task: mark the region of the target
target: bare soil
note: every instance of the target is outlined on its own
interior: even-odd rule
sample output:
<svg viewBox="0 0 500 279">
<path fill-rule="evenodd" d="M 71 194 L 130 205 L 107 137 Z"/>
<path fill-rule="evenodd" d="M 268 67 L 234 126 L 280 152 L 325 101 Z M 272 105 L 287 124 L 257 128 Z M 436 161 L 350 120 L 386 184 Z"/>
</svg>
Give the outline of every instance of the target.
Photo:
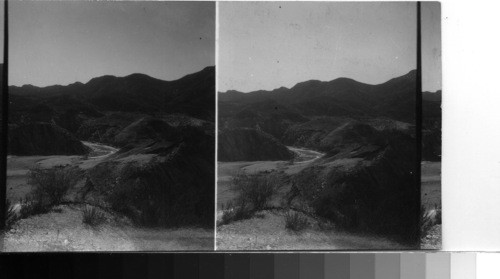
<svg viewBox="0 0 500 279">
<path fill-rule="evenodd" d="M 84 205 L 63 205 L 54 208 L 51 212 L 20 220 L 8 231 L 3 235 L 1 251 L 8 252 L 75 251 L 164 251 L 187 250 L 213 250 L 213 231 L 196 228 L 162 229 L 136 228 L 125 218 L 105 211 L 105 222 L 93 227 L 82 222 Z"/>
<path fill-rule="evenodd" d="M 218 227 L 217 232 L 217 240 L 216 249 L 219 250 L 361 250 L 384 249 L 402 249 L 409 248 L 400 244 L 377 236 L 360 235 L 339 231 L 334 229 L 324 230 L 320 230 L 318 222 L 311 218 L 307 218 L 311 227 L 300 232 L 296 232 L 290 231 L 285 228 L 285 218 L 284 211 L 274 210 L 272 211 L 263 211 L 255 215 L 252 219 L 238 221 Z"/>
<path fill-rule="evenodd" d="M 428 249 L 432 250 L 437 249 L 441 249 L 442 245 L 442 232 L 441 225 L 439 224 L 437 225 L 436 225 L 431 228 L 426 236 L 422 238 L 421 247 L 421 249 Z"/>
<path fill-rule="evenodd" d="M 441 162 L 423 162 L 421 172 L 422 175 L 421 180 L 421 195 L 422 204 L 428 209 L 441 208 Z"/>
<path fill-rule="evenodd" d="M 421 200 L 422 204 L 426 210 L 442 209 L 441 196 L 441 162 L 422 162 L 421 193 Z M 441 249 L 442 245 L 442 237 L 441 224 L 435 224 L 429 231 L 426 236 L 422 236 L 421 245 L 421 249 Z"/>
</svg>

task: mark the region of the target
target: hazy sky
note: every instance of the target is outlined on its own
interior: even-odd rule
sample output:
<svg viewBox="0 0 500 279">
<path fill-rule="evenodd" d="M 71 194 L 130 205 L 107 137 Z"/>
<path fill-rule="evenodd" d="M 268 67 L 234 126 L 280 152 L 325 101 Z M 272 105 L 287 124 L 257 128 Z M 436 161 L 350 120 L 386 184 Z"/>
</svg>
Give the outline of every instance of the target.
<svg viewBox="0 0 500 279">
<path fill-rule="evenodd" d="M 219 92 L 233 89 L 245 92 L 261 89 L 270 90 L 282 86 L 291 87 L 299 82 L 311 79 L 330 80 L 340 77 L 347 77 L 370 84 L 377 84 L 407 73 L 416 67 L 416 2 L 383 3 L 379 2 L 348 3 L 308 2 L 220 2 L 219 7 Z"/>
<path fill-rule="evenodd" d="M 431 91 L 433 92 L 442 88 L 442 71 L 441 48 L 441 8 L 439 2 L 422 2 L 421 7 L 422 39 L 422 86 L 424 91 Z"/>
<path fill-rule="evenodd" d="M 134 73 L 142 73 L 165 80 L 173 80 L 215 64 L 215 4 L 210 2 L 92 2 L 85 1 L 69 2 L 29 2 L 11 1 L 9 5 L 10 15 L 10 24 L 9 83 L 15 85 L 31 84 L 41 86 L 56 84 L 67 84 L 77 81 L 86 82 L 95 76 L 109 75 L 123 76 Z"/>
</svg>

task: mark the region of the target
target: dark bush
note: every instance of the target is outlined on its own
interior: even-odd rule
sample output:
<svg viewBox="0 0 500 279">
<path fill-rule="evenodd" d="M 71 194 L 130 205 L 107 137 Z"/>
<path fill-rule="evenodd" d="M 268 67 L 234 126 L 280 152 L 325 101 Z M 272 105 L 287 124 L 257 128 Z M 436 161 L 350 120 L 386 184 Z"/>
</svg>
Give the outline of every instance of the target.
<svg viewBox="0 0 500 279">
<path fill-rule="evenodd" d="M 436 224 L 442 224 L 442 211 L 440 207 L 438 210 L 437 208 L 436 218 L 435 216 Z"/>
<path fill-rule="evenodd" d="M 237 221 L 251 218 L 253 216 L 254 212 L 247 207 L 246 204 L 239 203 L 235 205 L 234 206 L 232 202 L 228 202 L 228 203 L 223 205 L 222 208 L 222 214 L 221 219 L 218 224 L 219 226 L 229 224 L 229 223 Z"/>
<path fill-rule="evenodd" d="M 33 215 L 44 214 L 50 211 L 51 206 L 50 205 L 41 193 L 34 193 L 29 195 L 28 195 L 23 199 L 20 200 L 21 207 L 20 210 L 20 218 L 26 218 Z"/>
<path fill-rule="evenodd" d="M 118 212 L 122 213 L 141 226 L 161 227 L 198 226 L 209 228 L 213 228 L 215 211 L 214 201 L 215 175 L 214 156 L 215 150 L 215 138 L 198 127 L 188 127 L 174 128 L 156 119 L 146 120 L 131 125 L 123 131 L 123 141 L 127 144 L 126 150 L 122 149 L 110 160 L 101 163 L 87 171 L 89 181 L 87 189 L 90 195 L 97 197 L 105 204 Z M 154 154 L 153 158 L 148 162 L 141 160 L 129 160 L 131 156 L 140 154 Z"/>
<path fill-rule="evenodd" d="M 10 229 L 12 226 L 19 218 L 16 212 L 15 211 L 14 207 L 11 203 L 7 198 L 6 203 L 6 222 L 5 227 L 6 229 Z"/>
<path fill-rule="evenodd" d="M 234 202 L 229 202 L 222 207 L 222 215 L 218 225 L 224 225 L 236 221 L 251 218 L 257 211 L 265 209 L 273 199 L 282 184 L 281 175 L 275 171 L 271 173 L 266 173 L 250 174 L 241 173 L 235 176 L 232 181 L 232 186 L 238 193 L 238 195 Z"/>
<path fill-rule="evenodd" d="M 300 213 L 296 212 L 290 212 L 290 211 L 285 214 L 285 228 L 289 230 L 291 230 L 295 232 L 299 232 L 305 229 L 309 226 L 309 223 L 306 217 L 302 216 Z"/>
<path fill-rule="evenodd" d="M 239 194 L 237 203 L 242 204 L 249 205 L 253 211 L 258 211 L 264 209 L 276 194 L 281 185 L 281 178 L 279 174 L 275 172 L 267 174 L 245 174 L 243 173 L 239 174 L 233 178 L 232 184 L 234 188 Z"/>
<path fill-rule="evenodd" d="M 131 163 L 124 165 L 110 163 L 98 165 L 88 172 L 95 190 L 101 193 L 105 200 L 113 210 L 124 214 L 129 217 L 137 224 L 142 226 L 157 227 L 200 226 L 213 228 L 214 204 L 214 176 L 213 163 L 186 157 L 179 155 L 166 162 L 153 162 L 142 165 Z"/>
<path fill-rule="evenodd" d="M 34 186 L 35 188 L 33 195 L 41 197 L 35 197 L 40 201 L 45 201 L 50 205 L 55 205 L 60 203 L 68 190 L 78 181 L 79 175 L 75 169 L 58 166 L 50 169 L 35 168 L 30 170 L 28 174 L 28 183 Z"/>
<path fill-rule="evenodd" d="M 88 205 L 84 208 L 83 213 L 83 223 L 92 226 L 96 226 L 104 222 L 105 221 L 105 217 L 103 213 L 95 207 L 93 206 L 88 206 Z"/>
<path fill-rule="evenodd" d="M 420 233 L 421 237 L 423 237 L 427 236 L 432 227 L 438 224 L 441 224 L 441 209 L 436 208 L 431 210 L 427 210 L 423 205 L 421 208 L 420 230 L 421 229 Z"/>
</svg>

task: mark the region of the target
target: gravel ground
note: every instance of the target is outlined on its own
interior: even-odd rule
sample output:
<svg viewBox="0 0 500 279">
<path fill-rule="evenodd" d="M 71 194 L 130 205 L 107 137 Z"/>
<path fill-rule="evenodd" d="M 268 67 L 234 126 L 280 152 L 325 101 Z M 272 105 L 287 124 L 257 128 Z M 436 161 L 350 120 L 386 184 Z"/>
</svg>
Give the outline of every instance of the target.
<svg viewBox="0 0 500 279">
<path fill-rule="evenodd" d="M 94 227 L 82 223 L 82 212 L 84 205 L 66 205 L 56 207 L 52 212 L 20 220 L 8 231 L 3 235 L 1 251 L 8 252 L 47 251 L 146 251 L 201 250 L 213 250 L 213 231 L 187 228 L 179 229 L 149 229 L 133 227 L 127 219 L 105 213 L 105 223 Z"/>
<path fill-rule="evenodd" d="M 441 249 L 442 247 L 442 238 L 441 225 L 435 225 L 430 229 L 428 233 L 421 241 L 421 249 Z"/>
<path fill-rule="evenodd" d="M 316 220 L 308 218 L 311 227 L 299 233 L 286 230 L 284 212 L 276 210 L 273 211 L 262 211 L 253 218 L 246 220 L 242 220 L 218 227 L 217 232 L 217 250 L 355 250 L 359 249 L 363 250 L 380 249 L 406 249 L 403 245 L 391 241 L 383 238 L 363 235 L 358 235 L 332 230 L 320 230 L 317 226 Z"/>
</svg>

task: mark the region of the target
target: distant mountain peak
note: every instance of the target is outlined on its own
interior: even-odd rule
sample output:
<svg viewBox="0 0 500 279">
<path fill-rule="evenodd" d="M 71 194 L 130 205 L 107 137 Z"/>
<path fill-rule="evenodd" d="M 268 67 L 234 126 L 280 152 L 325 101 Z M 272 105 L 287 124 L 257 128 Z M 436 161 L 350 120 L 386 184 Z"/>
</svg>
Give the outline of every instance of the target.
<svg viewBox="0 0 500 279">
<path fill-rule="evenodd" d="M 72 83 L 67 86 L 80 86 L 85 85 L 81 82 L 77 81 L 77 82 Z"/>
<path fill-rule="evenodd" d="M 215 70 L 215 66 L 208 66 L 202 69 L 204 70 L 201 71 L 208 71 Z"/>
<path fill-rule="evenodd" d="M 410 71 L 406 74 L 400 77 L 402 78 L 411 79 L 415 79 L 417 75 L 417 71 L 418 70 L 414 69 Z"/>
<path fill-rule="evenodd" d="M 37 88 L 37 87 L 30 84 L 25 84 L 23 85 L 19 88 L 28 89 L 33 89 Z"/>
<path fill-rule="evenodd" d="M 290 89 L 295 89 L 307 87 L 320 85 L 323 82 L 319 80 L 307 80 L 309 81 L 300 82 L 298 83 Z"/>
<path fill-rule="evenodd" d="M 396 83 L 405 82 L 416 82 L 417 71 L 414 69 L 413 69 L 406 74 L 398 77 L 393 78 L 382 84 L 384 85 L 388 85 Z"/>
<path fill-rule="evenodd" d="M 278 88 L 273 90 L 272 92 L 279 92 L 289 90 L 289 88 L 282 86 Z"/>
<path fill-rule="evenodd" d="M 220 92 L 222 93 L 227 94 L 242 94 L 244 93 L 236 90 L 228 90 L 224 92 Z"/>
<path fill-rule="evenodd" d="M 93 78 L 86 83 L 86 84 L 90 84 L 102 82 L 112 80 L 117 78 L 116 76 L 110 75 L 106 75 L 102 76 Z"/>
<path fill-rule="evenodd" d="M 151 78 L 151 77 L 145 74 L 141 73 L 134 73 L 132 74 L 131 74 L 127 76 L 123 77 L 126 78 Z"/>
</svg>

